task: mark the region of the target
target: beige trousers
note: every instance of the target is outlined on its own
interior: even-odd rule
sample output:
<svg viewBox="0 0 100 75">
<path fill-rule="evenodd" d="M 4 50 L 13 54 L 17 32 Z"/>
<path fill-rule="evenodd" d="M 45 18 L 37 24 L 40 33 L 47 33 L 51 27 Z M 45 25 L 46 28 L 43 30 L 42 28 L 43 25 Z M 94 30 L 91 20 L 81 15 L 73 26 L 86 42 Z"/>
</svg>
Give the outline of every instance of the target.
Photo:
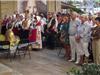
<svg viewBox="0 0 100 75">
<path fill-rule="evenodd" d="M 93 52 L 94 61 L 96 64 L 100 64 L 100 39 L 98 40 L 93 40 L 92 44 Z"/>
<path fill-rule="evenodd" d="M 96 62 L 96 40 L 92 40 L 92 46 L 93 58 L 95 64 Z"/>
<path fill-rule="evenodd" d="M 75 36 L 69 36 L 70 41 L 71 53 L 71 60 L 75 60 L 75 55 L 77 47 L 76 45 L 77 43 L 75 39 Z"/>
</svg>

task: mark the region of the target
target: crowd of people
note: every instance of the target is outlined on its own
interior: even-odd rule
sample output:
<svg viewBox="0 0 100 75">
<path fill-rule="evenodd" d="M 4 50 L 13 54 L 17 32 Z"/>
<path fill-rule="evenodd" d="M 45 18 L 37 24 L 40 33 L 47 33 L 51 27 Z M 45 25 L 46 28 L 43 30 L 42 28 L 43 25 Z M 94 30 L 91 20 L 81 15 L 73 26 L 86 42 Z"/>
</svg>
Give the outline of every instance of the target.
<svg viewBox="0 0 100 75">
<path fill-rule="evenodd" d="M 51 36 L 49 39 L 49 41 L 52 42 L 54 42 L 55 38 L 55 36 L 53 35 L 57 34 L 60 42 L 62 43 L 64 48 L 65 48 L 66 53 L 66 57 L 68 61 L 73 62 L 78 65 L 82 65 L 84 63 L 88 63 L 91 59 L 91 61 L 96 63 L 98 64 L 100 63 L 99 60 L 100 60 L 99 55 L 100 54 L 99 51 L 99 37 L 100 39 L 99 34 L 100 30 L 99 32 L 100 18 L 100 13 L 97 15 L 91 15 L 90 13 L 88 14 L 81 14 L 81 15 L 75 12 L 71 12 L 70 14 L 68 13 L 69 14 L 64 14 L 58 13 L 56 16 L 54 15 L 49 14 L 49 17 L 53 17 L 50 21 L 48 24 L 49 27 L 50 24 L 49 23 L 51 23 L 51 27 L 48 29 L 50 29 L 49 31 L 49 35 Z M 53 48 L 53 43 L 51 43 L 52 44 L 51 48 L 52 46 Z M 53 39 L 51 41 L 50 39 L 50 38 Z M 51 35 L 50 33 L 51 31 Z"/>
<path fill-rule="evenodd" d="M 82 63 L 87 63 L 89 59 L 92 59 L 94 63 L 100 64 L 100 53 L 99 49 L 100 45 L 100 14 L 96 15 L 96 16 L 89 14 L 81 14 L 81 15 L 73 11 L 69 13 L 65 14 L 59 12 L 55 14 L 56 13 L 50 13 L 46 14 L 46 17 L 43 13 L 37 14 L 39 13 L 31 13 L 31 15 L 27 9 L 23 14 L 21 13 L 15 13 L 11 16 L 8 17 L 7 14 L 2 21 L 0 27 L 1 25 L 1 33 L 0 38 L 4 36 L 1 35 L 4 35 L 5 37 L 5 39 L 4 38 L 0 39 L 0 40 L 4 40 L 10 41 L 11 45 L 14 45 L 19 42 L 19 40 L 23 39 L 27 39 L 31 41 L 35 41 L 39 42 L 39 44 L 40 48 L 45 47 L 49 48 L 50 49 L 54 49 L 57 43 L 55 43 L 55 40 L 61 43 L 63 48 L 65 49 L 66 53 L 66 59 L 71 62 L 75 62 L 75 64 L 80 65 L 84 64 Z M 31 34 L 35 32 L 37 33 L 33 34 Z M 34 30 L 35 28 L 36 30 L 36 31 Z M 40 40 L 37 40 L 38 39 Z"/>
</svg>

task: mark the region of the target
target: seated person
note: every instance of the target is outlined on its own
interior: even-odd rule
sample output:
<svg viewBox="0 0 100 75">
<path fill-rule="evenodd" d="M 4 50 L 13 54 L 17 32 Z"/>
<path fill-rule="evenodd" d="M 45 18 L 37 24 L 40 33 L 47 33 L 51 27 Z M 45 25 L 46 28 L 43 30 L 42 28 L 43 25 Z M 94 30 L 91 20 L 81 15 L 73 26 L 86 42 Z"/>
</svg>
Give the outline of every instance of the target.
<svg viewBox="0 0 100 75">
<path fill-rule="evenodd" d="M 11 50 L 10 48 L 11 51 L 15 51 L 17 47 L 16 45 L 19 43 L 20 39 L 14 35 L 13 30 L 12 32 L 12 28 L 13 28 L 11 24 L 9 25 L 8 26 L 8 30 L 6 32 L 5 37 L 6 39 L 5 40 L 10 42 L 10 46 Z"/>
<path fill-rule="evenodd" d="M 2 34 L 0 34 L 0 41 L 5 41 L 5 36 Z"/>
</svg>

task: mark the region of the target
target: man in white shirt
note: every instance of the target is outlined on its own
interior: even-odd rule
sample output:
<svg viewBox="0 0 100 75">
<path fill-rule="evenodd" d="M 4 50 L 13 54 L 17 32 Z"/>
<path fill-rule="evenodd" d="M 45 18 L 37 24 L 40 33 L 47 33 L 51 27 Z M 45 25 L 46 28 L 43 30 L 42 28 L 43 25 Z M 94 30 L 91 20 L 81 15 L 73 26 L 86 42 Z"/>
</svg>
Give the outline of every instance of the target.
<svg viewBox="0 0 100 75">
<path fill-rule="evenodd" d="M 84 54 L 86 58 L 88 58 L 90 54 L 89 55 L 88 48 L 88 44 L 90 40 L 91 32 L 90 33 L 91 29 L 91 26 L 87 23 L 86 18 L 85 14 L 84 16 L 83 14 L 81 17 L 81 24 L 82 25 L 78 26 L 77 37 L 78 41 L 76 42 L 78 43 L 77 46 L 77 53 L 78 57 L 77 55 L 77 60 L 76 64 L 83 64 L 83 59 L 82 61 Z"/>
<path fill-rule="evenodd" d="M 69 27 L 69 36 L 71 49 L 71 59 L 68 61 L 75 61 L 75 53 L 77 52 L 76 48 L 77 49 L 76 43 L 77 44 L 75 37 L 76 38 L 77 31 L 77 27 L 80 25 L 80 21 L 76 19 L 77 17 L 77 13 L 76 12 L 72 12 L 71 17 L 71 19 Z"/>
</svg>

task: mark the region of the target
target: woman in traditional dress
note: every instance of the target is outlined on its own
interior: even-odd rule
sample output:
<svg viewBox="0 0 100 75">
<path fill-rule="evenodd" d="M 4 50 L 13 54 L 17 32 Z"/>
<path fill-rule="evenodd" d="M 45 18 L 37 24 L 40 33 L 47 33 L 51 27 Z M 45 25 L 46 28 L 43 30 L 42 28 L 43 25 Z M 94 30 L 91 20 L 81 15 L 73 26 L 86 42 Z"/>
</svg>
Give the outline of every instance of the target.
<svg viewBox="0 0 100 75">
<path fill-rule="evenodd" d="M 20 31 L 20 38 L 23 39 L 28 39 L 29 35 L 29 29 L 31 22 L 29 18 L 27 17 L 25 17 L 25 19 L 22 23 L 22 29 Z"/>
<path fill-rule="evenodd" d="M 36 48 L 38 49 L 42 49 L 42 42 L 41 31 L 42 33 L 41 24 L 41 20 L 40 16 L 36 16 L 36 20 L 35 18 L 36 24 L 36 41 L 37 43 Z"/>
</svg>

